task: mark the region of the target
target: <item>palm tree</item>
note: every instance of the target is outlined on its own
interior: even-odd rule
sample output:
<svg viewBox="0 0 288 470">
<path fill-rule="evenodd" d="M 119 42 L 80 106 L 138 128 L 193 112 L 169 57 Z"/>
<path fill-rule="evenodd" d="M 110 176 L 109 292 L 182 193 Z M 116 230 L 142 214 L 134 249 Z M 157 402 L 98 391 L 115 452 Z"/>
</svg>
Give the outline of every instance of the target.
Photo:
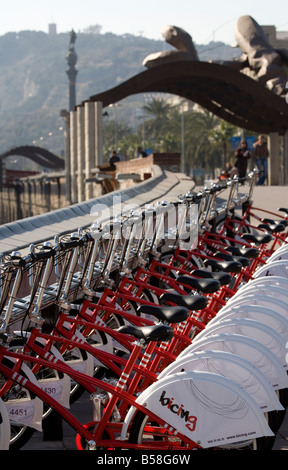
<svg viewBox="0 0 288 470">
<path fill-rule="evenodd" d="M 224 168 L 225 164 L 228 159 L 228 151 L 231 137 L 239 134 L 242 130 L 222 120 L 209 111 L 203 108 L 197 108 L 197 110 L 188 111 L 185 115 L 185 152 L 186 156 L 185 163 L 186 172 L 191 173 L 192 170 L 202 168 L 208 171 L 214 171 L 218 167 Z"/>
<path fill-rule="evenodd" d="M 185 159 L 183 167 L 185 173 L 190 174 L 197 169 L 203 169 L 207 172 L 219 167 L 223 168 L 228 159 L 228 152 L 231 136 L 239 135 L 240 129 L 222 120 L 204 108 L 190 109 L 186 110 L 181 106 L 171 104 L 164 99 L 154 98 L 142 107 L 147 118 L 138 127 L 138 133 L 133 132 L 125 120 L 117 121 L 117 142 L 115 136 L 116 124 L 114 120 L 106 121 L 103 126 L 104 154 L 108 156 L 115 148 L 125 159 L 135 158 L 137 146 L 142 143 L 143 147 L 151 147 L 154 152 L 180 152 L 184 150 Z"/>
<path fill-rule="evenodd" d="M 104 155 L 110 155 L 114 149 L 119 153 L 120 149 L 123 150 L 123 142 L 127 137 L 131 135 L 131 130 L 128 124 L 122 121 L 116 123 L 115 119 L 104 123 L 103 126 L 103 141 Z"/>
<path fill-rule="evenodd" d="M 225 168 L 225 164 L 230 160 L 229 155 L 229 144 L 232 136 L 241 135 L 241 129 L 223 120 L 221 120 L 216 128 L 215 128 L 213 133 L 214 145 L 221 149 L 221 164 L 223 169 Z"/>
<path fill-rule="evenodd" d="M 204 108 L 190 111 L 185 114 L 185 166 L 186 172 L 191 173 L 192 170 L 198 168 L 206 168 L 210 166 L 211 144 L 212 140 L 211 136 L 213 130 L 218 123 L 218 118 Z"/>
<path fill-rule="evenodd" d="M 172 107 L 173 106 L 164 99 L 153 98 L 151 101 L 143 106 L 143 110 L 146 115 L 152 118 L 145 120 L 145 136 L 151 146 L 155 149 L 159 148 L 159 143 L 164 139 L 164 135 L 167 133 L 169 120 L 169 115 Z"/>
</svg>

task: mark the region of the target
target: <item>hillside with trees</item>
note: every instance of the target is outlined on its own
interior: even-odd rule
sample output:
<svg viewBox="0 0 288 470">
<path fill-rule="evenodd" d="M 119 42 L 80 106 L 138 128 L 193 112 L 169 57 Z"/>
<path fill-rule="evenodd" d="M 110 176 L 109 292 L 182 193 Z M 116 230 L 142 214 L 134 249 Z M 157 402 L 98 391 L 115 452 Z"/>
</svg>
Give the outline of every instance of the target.
<svg viewBox="0 0 288 470">
<path fill-rule="evenodd" d="M 69 46 L 69 33 L 54 34 L 32 31 L 22 31 L 18 33 L 12 32 L 0 37 L 0 152 L 3 153 L 13 147 L 23 145 L 40 145 L 59 155 L 63 155 L 64 141 L 63 131 L 64 123 L 60 115 L 61 109 L 68 109 L 68 86 L 66 54 Z M 80 103 L 93 95 L 111 88 L 144 70 L 142 60 L 151 53 L 171 48 L 165 41 L 151 40 L 141 36 L 126 35 L 120 36 L 111 33 L 101 34 L 101 27 L 95 25 L 82 32 L 78 32 L 75 47 L 77 57 L 76 104 Z M 125 158 L 131 158 L 136 145 L 141 143 L 158 151 L 163 150 L 180 151 L 181 135 L 181 109 L 167 104 L 163 96 L 137 96 L 128 98 L 116 106 L 107 109 L 104 119 L 105 155 L 107 156 L 115 145 Z M 211 42 L 207 45 L 196 45 L 200 60 L 224 60 L 240 55 L 238 51 L 222 43 Z M 166 109 L 159 122 L 158 113 L 164 105 Z M 156 118 L 158 128 L 152 125 Z M 191 117 L 187 116 L 187 126 Z"/>
</svg>

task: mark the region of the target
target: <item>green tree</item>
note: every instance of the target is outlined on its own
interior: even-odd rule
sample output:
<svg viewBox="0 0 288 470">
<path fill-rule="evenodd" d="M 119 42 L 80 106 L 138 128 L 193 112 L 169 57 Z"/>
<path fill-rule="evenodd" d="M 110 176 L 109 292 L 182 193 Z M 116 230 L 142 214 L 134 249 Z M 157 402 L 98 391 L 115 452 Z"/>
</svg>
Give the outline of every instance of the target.
<svg viewBox="0 0 288 470">
<path fill-rule="evenodd" d="M 149 118 L 144 120 L 145 130 L 145 140 L 147 140 L 149 146 L 151 146 L 155 149 L 159 150 L 161 146 L 160 142 L 164 135 L 168 132 L 169 126 L 169 117 L 172 105 L 164 99 L 153 98 L 151 101 L 143 106 L 143 110 L 145 114 Z"/>
<path fill-rule="evenodd" d="M 225 162 L 229 160 L 229 154 L 230 138 L 234 135 L 239 135 L 240 129 L 222 120 L 209 111 L 203 108 L 197 108 L 197 110 L 192 110 L 187 112 L 184 117 L 185 121 L 185 171 L 190 174 L 195 169 L 201 168 L 214 173 L 215 168 L 224 168 Z"/>
<path fill-rule="evenodd" d="M 126 157 L 127 146 L 123 143 L 133 134 L 128 124 L 126 122 L 113 120 L 104 122 L 103 127 L 103 153 L 106 160 L 108 160 L 113 150 L 117 150 L 117 153 L 123 152 Z"/>
<path fill-rule="evenodd" d="M 213 135 L 213 144 L 215 148 L 217 148 L 221 155 L 221 165 L 223 169 L 225 167 L 225 163 L 230 161 L 232 158 L 232 152 L 228 149 L 230 149 L 230 141 L 231 137 L 235 136 L 240 135 L 241 131 L 238 127 L 232 125 L 224 120 L 220 120 L 219 125 L 214 128 Z"/>
<path fill-rule="evenodd" d="M 204 109 L 197 109 L 196 111 L 192 110 L 187 112 L 184 117 L 185 121 L 185 129 L 184 133 L 185 139 L 185 158 L 184 167 L 186 172 L 190 174 L 195 168 L 210 168 L 211 139 L 212 132 L 218 122 L 218 118 L 211 113 Z"/>
<path fill-rule="evenodd" d="M 104 121 L 104 154 L 107 160 L 114 149 L 126 159 L 135 158 L 138 145 L 142 143 L 145 148 L 152 148 L 153 152 L 179 152 L 184 154 L 183 168 L 184 172 L 190 175 L 196 170 L 201 169 L 214 174 L 215 169 L 224 167 L 226 161 L 231 160 L 231 151 L 229 155 L 230 140 L 231 136 L 239 135 L 242 130 L 222 120 L 209 111 L 201 107 L 193 108 L 187 110 L 183 103 L 173 105 L 164 99 L 155 98 L 142 107 L 147 119 L 142 119 L 141 123 L 132 130 L 125 119 L 121 118 Z"/>
</svg>

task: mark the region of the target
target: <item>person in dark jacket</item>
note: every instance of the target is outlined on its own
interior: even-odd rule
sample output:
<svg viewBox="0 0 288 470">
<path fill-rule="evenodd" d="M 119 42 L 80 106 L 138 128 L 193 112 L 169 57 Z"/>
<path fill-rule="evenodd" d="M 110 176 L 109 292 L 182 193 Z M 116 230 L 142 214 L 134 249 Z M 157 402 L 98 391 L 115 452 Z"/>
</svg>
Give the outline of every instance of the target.
<svg viewBox="0 0 288 470">
<path fill-rule="evenodd" d="M 242 140 L 239 147 L 238 148 L 235 153 L 236 160 L 234 166 L 237 168 L 239 177 L 242 178 L 246 176 L 248 161 L 250 159 L 251 155 L 248 148 L 247 142 L 244 140 Z"/>
<path fill-rule="evenodd" d="M 117 154 L 116 150 L 115 149 L 112 153 L 112 154 L 109 160 L 109 162 L 112 166 L 115 163 L 120 161 L 120 159 L 118 155 Z"/>
<path fill-rule="evenodd" d="M 141 149 L 143 148 L 139 146 L 137 149 L 137 152 L 138 156 L 142 157 L 143 158 L 144 158 L 148 156 L 146 152 L 144 151 L 146 150 Z"/>
<path fill-rule="evenodd" d="M 260 173 L 258 182 L 256 183 L 259 185 L 264 185 L 266 180 L 268 179 L 268 162 L 269 152 L 267 144 L 264 135 L 259 135 L 258 140 L 254 145 L 254 155 L 258 169 L 261 173 Z"/>
</svg>

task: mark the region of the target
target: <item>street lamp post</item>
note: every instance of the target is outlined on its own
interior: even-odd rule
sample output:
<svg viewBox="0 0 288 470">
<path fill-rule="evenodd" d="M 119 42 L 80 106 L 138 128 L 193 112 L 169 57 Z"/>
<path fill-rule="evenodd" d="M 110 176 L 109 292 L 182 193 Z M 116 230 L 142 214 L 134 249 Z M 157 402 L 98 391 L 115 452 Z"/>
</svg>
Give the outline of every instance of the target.
<svg viewBox="0 0 288 470">
<path fill-rule="evenodd" d="M 184 106 L 182 102 L 181 124 L 181 172 L 184 173 L 185 173 L 185 127 L 184 110 Z"/>
</svg>

